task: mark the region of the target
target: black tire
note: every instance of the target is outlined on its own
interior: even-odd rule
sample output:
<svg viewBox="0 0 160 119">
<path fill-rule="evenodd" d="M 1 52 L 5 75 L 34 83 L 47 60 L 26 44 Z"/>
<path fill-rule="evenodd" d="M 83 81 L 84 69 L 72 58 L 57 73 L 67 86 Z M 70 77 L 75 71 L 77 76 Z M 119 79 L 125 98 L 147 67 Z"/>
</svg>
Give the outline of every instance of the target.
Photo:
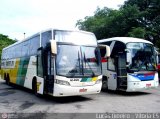
<svg viewBox="0 0 160 119">
<path fill-rule="evenodd" d="M 10 79 L 8 74 L 6 77 L 5 75 L 6 84 L 9 85 L 10 85 Z"/>
<path fill-rule="evenodd" d="M 36 78 L 33 79 L 32 88 L 33 92 L 37 97 L 41 97 L 41 95 L 37 93 L 37 82 Z"/>
<path fill-rule="evenodd" d="M 103 77 L 102 80 L 102 91 L 107 91 L 108 89 L 108 81 L 106 77 Z"/>
<path fill-rule="evenodd" d="M 35 79 L 33 79 L 32 87 L 33 91 L 34 94 L 37 95 L 37 80 Z"/>
</svg>

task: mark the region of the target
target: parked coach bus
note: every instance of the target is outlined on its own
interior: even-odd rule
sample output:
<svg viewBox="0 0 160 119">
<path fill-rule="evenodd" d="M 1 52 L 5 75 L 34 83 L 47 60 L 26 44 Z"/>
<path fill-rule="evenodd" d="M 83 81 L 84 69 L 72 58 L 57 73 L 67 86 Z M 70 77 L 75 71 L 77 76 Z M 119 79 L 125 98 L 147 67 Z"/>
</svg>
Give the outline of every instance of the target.
<svg viewBox="0 0 160 119">
<path fill-rule="evenodd" d="M 33 90 L 35 94 L 48 94 L 54 96 L 66 96 L 79 95 L 99 93 L 101 90 L 102 82 L 100 54 L 97 43 L 97 40 L 94 34 L 88 32 L 82 31 L 60 30 L 52 29 L 42 32 L 38 33 L 22 41 L 16 43 L 3 49 L 2 54 L 2 61 L 1 65 L 2 71 L 2 77 L 6 82 L 8 84 L 13 83 Z"/>
<path fill-rule="evenodd" d="M 103 75 L 102 82 L 102 89 L 104 90 L 108 89 L 113 90 L 121 90 L 129 92 L 142 90 L 145 89 L 158 87 L 159 84 L 158 79 L 158 74 L 156 68 L 157 63 L 156 58 L 157 55 L 154 48 L 153 44 L 150 42 L 142 39 L 125 37 L 115 37 L 113 38 L 99 40 L 98 43 L 101 44 L 110 46 L 111 53 L 110 57 L 106 60 L 102 62 L 102 71 Z"/>
</svg>

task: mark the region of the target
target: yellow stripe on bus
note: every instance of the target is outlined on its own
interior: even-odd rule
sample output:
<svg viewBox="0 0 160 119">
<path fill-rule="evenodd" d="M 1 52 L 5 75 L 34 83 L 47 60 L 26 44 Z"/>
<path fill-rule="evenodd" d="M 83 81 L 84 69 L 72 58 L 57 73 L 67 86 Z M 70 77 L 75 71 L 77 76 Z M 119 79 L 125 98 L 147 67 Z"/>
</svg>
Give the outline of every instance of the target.
<svg viewBox="0 0 160 119">
<path fill-rule="evenodd" d="M 97 81 L 98 77 L 94 77 L 93 76 L 92 81 Z"/>
<path fill-rule="evenodd" d="M 14 68 L 12 70 L 11 68 L 10 81 L 11 82 L 15 84 L 16 84 L 17 75 L 18 73 L 18 69 L 20 61 L 20 59 L 16 59 L 16 63 Z"/>
</svg>

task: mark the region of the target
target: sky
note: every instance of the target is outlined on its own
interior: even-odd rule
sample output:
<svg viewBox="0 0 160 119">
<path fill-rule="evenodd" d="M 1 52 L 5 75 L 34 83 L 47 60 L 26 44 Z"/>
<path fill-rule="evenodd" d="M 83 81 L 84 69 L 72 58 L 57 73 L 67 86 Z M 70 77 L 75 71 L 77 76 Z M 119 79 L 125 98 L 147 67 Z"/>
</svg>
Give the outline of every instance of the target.
<svg viewBox="0 0 160 119">
<path fill-rule="evenodd" d="M 8 36 L 13 39 L 22 40 L 24 39 L 24 34 L 25 32 L 25 37 L 28 37 L 38 32 L 46 29 L 53 28 L 76 29 L 75 25 L 79 19 L 84 19 L 84 17 L 89 16 L 93 16 L 95 11 L 96 11 L 97 7 L 101 8 L 106 7 L 114 9 L 118 9 L 120 5 L 123 5 L 125 0 L 1 0 L 0 7 L 0 34 L 3 34 Z"/>
</svg>

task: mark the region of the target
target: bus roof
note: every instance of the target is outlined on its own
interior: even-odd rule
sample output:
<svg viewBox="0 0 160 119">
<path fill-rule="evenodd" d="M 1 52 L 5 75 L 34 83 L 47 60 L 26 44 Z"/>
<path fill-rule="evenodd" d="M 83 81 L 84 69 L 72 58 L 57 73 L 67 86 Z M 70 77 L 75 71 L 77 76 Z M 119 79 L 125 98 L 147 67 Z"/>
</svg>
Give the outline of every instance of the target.
<svg viewBox="0 0 160 119">
<path fill-rule="evenodd" d="M 5 50 L 20 43 L 28 40 L 31 38 L 36 36 L 42 33 L 50 30 L 54 30 L 65 31 L 71 31 L 80 32 L 84 33 L 93 34 L 92 32 L 85 31 L 73 29 L 64 29 L 52 28 L 48 28 L 50 29 L 42 30 L 41 31 L 34 34 L 33 35 L 26 38 L 22 40 L 15 42 L 15 43 L 8 46 L 2 49 L 3 50 Z"/>
<path fill-rule="evenodd" d="M 126 44 L 130 42 L 141 42 L 145 43 L 154 44 L 149 41 L 143 39 L 130 37 L 114 37 L 112 38 L 105 39 L 99 40 L 98 39 L 98 43 L 101 43 L 111 41 L 118 41 L 122 42 Z"/>
</svg>

